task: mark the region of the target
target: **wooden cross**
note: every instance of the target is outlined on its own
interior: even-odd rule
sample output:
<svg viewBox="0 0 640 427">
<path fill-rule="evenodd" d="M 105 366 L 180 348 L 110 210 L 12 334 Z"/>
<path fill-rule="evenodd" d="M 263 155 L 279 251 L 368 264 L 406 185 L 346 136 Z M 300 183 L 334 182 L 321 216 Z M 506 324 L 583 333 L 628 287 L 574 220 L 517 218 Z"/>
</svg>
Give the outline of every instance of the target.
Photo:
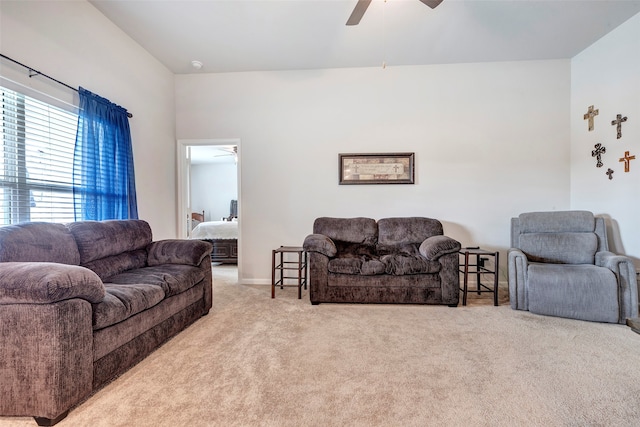
<svg viewBox="0 0 640 427">
<path fill-rule="evenodd" d="M 622 115 L 617 113 L 616 120 L 611 121 L 611 125 L 616 125 L 617 127 L 617 139 L 620 139 L 622 136 L 621 129 L 621 125 L 622 123 L 627 121 L 627 117 L 622 117 Z"/>
<path fill-rule="evenodd" d="M 635 159 L 635 155 L 631 156 L 629 155 L 629 151 L 625 151 L 625 155 L 624 157 L 619 159 L 620 162 L 624 162 L 624 172 L 629 172 L 630 163 L 630 159 L 631 160 Z"/>
<path fill-rule="evenodd" d="M 609 167 L 606 173 L 606 175 L 608 175 L 609 180 L 612 180 L 613 179 L 613 175 L 614 171 L 610 168 Z"/>
<path fill-rule="evenodd" d="M 602 167 L 603 165 L 601 156 L 606 152 L 606 148 L 599 143 L 594 146 L 595 149 L 592 152 L 592 157 L 596 157 L 597 161 L 596 167 Z"/>
<path fill-rule="evenodd" d="M 584 115 L 584 120 L 588 120 L 588 130 L 591 131 L 594 129 L 594 117 L 598 115 L 600 110 L 596 109 L 594 111 L 594 105 L 592 105 L 588 107 L 588 111 Z"/>
</svg>

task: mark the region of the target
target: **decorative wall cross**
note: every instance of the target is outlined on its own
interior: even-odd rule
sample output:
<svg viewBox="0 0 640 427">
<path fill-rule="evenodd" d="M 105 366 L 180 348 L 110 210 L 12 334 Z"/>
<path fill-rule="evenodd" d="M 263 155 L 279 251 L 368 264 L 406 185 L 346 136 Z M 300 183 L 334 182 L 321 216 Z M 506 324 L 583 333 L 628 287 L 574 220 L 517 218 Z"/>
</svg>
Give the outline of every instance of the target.
<svg viewBox="0 0 640 427">
<path fill-rule="evenodd" d="M 603 165 L 601 156 L 606 152 L 606 148 L 599 143 L 594 146 L 595 149 L 592 152 L 592 157 L 596 157 L 597 162 L 596 167 L 602 167 Z"/>
<path fill-rule="evenodd" d="M 629 172 L 630 164 L 630 160 L 634 160 L 636 158 L 635 155 L 631 156 L 629 155 L 629 151 L 625 151 L 625 153 L 624 157 L 619 159 L 620 162 L 624 162 L 624 170 L 625 172 Z"/>
<path fill-rule="evenodd" d="M 609 180 L 612 180 L 613 179 L 613 175 L 614 171 L 610 168 L 609 167 L 606 173 L 606 175 L 608 175 Z"/>
<path fill-rule="evenodd" d="M 588 107 L 588 111 L 584 115 L 584 120 L 588 120 L 588 130 L 591 131 L 594 129 L 594 117 L 598 115 L 600 110 L 596 109 L 594 111 L 594 105 L 592 105 Z"/>
<path fill-rule="evenodd" d="M 611 125 L 617 126 L 617 139 L 620 139 L 622 136 L 621 129 L 621 125 L 622 123 L 627 121 L 628 118 L 626 116 L 624 117 L 623 118 L 621 114 L 617 114 L 616 119 L 611 122 Z"/>
</svg>

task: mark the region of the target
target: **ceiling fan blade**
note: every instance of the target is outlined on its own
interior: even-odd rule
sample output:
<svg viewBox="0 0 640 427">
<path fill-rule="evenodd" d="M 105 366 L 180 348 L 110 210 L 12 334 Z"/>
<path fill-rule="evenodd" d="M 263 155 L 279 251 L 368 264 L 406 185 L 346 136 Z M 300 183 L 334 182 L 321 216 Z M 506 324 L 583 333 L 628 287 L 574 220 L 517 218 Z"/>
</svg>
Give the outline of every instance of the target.
<svg viewBox="0 0 640 427">
<path fill-rule="evenodd" d="M 444 0 L 419 0 L 423 3 L 433 9 L 439 5 Z"/>
<path fill-rule="evenodd" d="M 361 19 L 368 7 L 372 0 L 359 0 L 355 7 L 346 24 L 347 26 L 351 26 L 356 25 L 360 22 Z"/>
</svg>

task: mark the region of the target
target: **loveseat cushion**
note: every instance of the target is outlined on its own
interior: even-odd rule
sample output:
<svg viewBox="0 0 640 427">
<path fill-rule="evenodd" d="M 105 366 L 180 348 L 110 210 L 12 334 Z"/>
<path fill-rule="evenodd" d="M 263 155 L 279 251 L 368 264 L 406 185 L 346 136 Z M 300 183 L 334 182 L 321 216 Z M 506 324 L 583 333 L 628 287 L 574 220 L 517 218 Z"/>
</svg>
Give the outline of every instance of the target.
<svg viewBox="0 0 640 427">
<path fill-rule="evenodd" d="M 161 287 L 167 297 L 178 294 L 192 287 L 204 279 L 204 271 L 197 267 L 187 265 L 173 264 L 166 264 L 157 266 L 147 267 L 126 271 L 117 275 L 105 279 L 105 283 L 124 284 L 149 284 Z"/>
<path fill-rule="evenodd" d="M 120 322 L 157 304 L 164 299 L 165 294 L 161 286 L 146 284 L 131 284 L 123 285 L 109 283 L 105 285 L 106 295 L 102 302 L 93 305 L 93 329 L 97 330 Z"/>
<path fill-rule="evenodd" d="M 327 268 L 329 272 L 338 274 L 361 275 L 377 275 L 385 273 L 385 264 L 379 260 L 375 259 L 368 259 L 364 257 L 359 258 L 355 257 L 346 257 L 342 258 L 335 258 L 329 261 Z"/>
<path fill-rule="evenodd" d="M 85 264 L 95 260 L 145 248 L 152 240 L 152 233 L 149 224 L 142 220 L 109 220 L 105 221 L 82 221 L 71 223 L 67 225 L 74 237 L 80 254 L 80 264 Z"/>
<path fill-rule="evenodd" d="M 385 273 L 393 275 L 430 274 L 438 273 L 441 268 L 441 264 L 436 261 L 431 261 L 421 256 L 416 256 L 404 254 L 393 254 L 381 256 L 381 260 L 385 266 Z"/>
<path fill-rule="evenodd" d="M 35 262 L 1 262 L 0 267 L 0 304 L 18 304 L 22 303 L 41 304 L 51 303 L 74 298 L 81 298 L 93 303 L 101 302 L 106 292 L 102 282 L 95 273 L 88 269 L 78 266 L 55 263 Z"/>
<path fill-rule="evenodd" d="M 360 217 L 356 218 L 338 218 L 323 217 L 315 219 L 313 227 L 313 233 L 327 236 L 334 241 L 340 241 L 352 243 L 364 243 L 370 245 L 375 245 L 378 233 L 378 227 L 374 219 Z"/>
<path fill-rule="evenodd" d="M 64 225 L 53 223 L 32 222 L 0 227 L 0 262 L 48 262 L 75 265 L 80 265 L 80 255 L 74 237 Z"/>
<path fill-rule="evenodd" d="M 420 217 L 398 217 L 396 218 L 383 218 L 378 221 L 378 243 L 381 245 L 386 245 L 390 246 L 409 243 L 420 244 L 429 237 L 443 234 L 443 228 L 441 222 L 435 219 Z"/>
</svg>

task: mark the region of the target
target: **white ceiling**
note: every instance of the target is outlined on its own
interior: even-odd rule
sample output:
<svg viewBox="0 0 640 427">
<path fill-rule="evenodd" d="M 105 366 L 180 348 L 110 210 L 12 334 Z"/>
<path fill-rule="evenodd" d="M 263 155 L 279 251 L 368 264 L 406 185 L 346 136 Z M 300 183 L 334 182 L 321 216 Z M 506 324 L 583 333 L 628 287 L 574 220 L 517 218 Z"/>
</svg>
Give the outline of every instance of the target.
<svg viewBox="0 0 640 427">
<path fill-rule="evenodd" d="M 190 147 L 190 162 L 192 165 L 209 164 L 214 164 L 229 163 L 227 164 L 237 163 L 236 156 L 234 152 L 234 146 L 228 145 L 216 145 L 204 146 L 196 145 Z"/>
<path fill-rule="evenodd" d="M 358 0 L 89 0 L 105 15 L 172 71 L 177 74 L 277 70 L 289 70 L 358 67 L 406 65 L 571 58 L 601 37 L 640 11 L 640 0 L 545 0 L 446 0 L 433 11 L 418 0 L 373 0 L 359 25 L 347 27 L 345 23 Z M 203 69 L 195 70 L 191 65 L 192 59 L 203 62 Z"/>
</svg>

